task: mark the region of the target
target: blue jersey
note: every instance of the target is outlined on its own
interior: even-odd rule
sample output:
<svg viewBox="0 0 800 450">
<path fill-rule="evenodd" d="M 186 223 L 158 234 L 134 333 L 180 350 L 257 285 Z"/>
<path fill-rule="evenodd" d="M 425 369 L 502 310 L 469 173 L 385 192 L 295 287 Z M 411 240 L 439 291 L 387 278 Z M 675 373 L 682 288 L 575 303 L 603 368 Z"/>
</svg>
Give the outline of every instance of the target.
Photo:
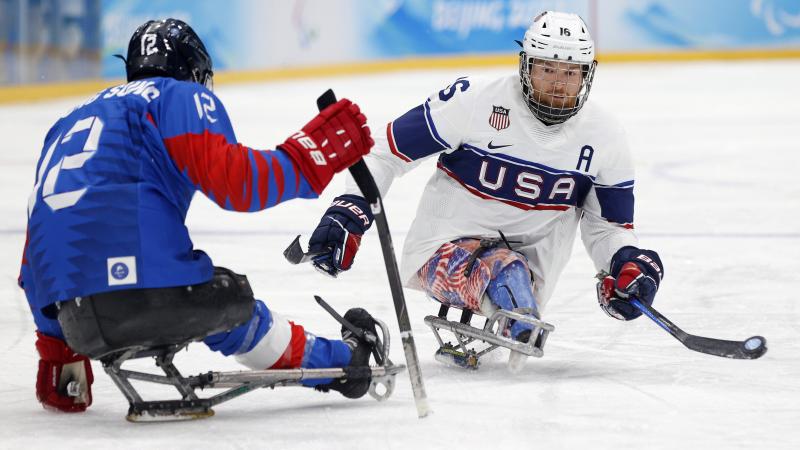
<svg viewBox="0 0 800 450">
<path fill-rule="evenodd" d="M 313 198 L 317 196 L 288 155 L 280 150 L 257 150 L 238 144 L 226 111 L 214 94 L 199 84 L 164 78 L 149 78 L 104 90 L 58 121 L 47 134 L 37 168 L 35 185 L 29 200 L 27 236 L 19 282 L 24 289 L 39 329 L 52 335 L 61 336 L 57 322 L 43 315 L 42 310 L 58 301 L 121 289 L 170 287 L 197 284 L 212 279 L 213 263 L 205 253 L 195 250 L 184 222 L 193 195 L 198 189 L 224 209 L 239 211 L 258 211 L 295 197 Z"/>
</svg>

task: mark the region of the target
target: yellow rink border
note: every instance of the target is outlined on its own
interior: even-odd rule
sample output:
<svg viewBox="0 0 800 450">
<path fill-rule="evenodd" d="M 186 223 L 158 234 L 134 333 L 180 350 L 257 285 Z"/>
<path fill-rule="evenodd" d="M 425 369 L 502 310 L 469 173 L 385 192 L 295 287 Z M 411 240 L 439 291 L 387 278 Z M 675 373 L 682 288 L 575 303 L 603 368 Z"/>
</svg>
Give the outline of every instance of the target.
<svg viewBox="0 0 800 450">
<path fill-rule="evenodd" d="M 215 76 L 215 84 L 221 85 L 239 83 L 293 80 L 293 79 L 370 74 L 409 70 L 505 66 L 515 67 L 518 58 L 517 54 L 492 54 L 448 57 L 414 58 L 307 67 L 245 71 L 222 72 Z M 597 60 L 601 63 L 658 62 L 700 61 L 715 60 L 743 60 L 800 58 L 800 48 L 796 49 L 784 49 L 713 51 L 697 51 L 622 53 L 599 54 Z M 109 79 L 43 84 L 31 84 L 0 87 L 0 104 L 36 101 L 42 101 L 75 96 L 87 96 L 107 87 L 122 83 L 120 79 Z"/>
</svg>

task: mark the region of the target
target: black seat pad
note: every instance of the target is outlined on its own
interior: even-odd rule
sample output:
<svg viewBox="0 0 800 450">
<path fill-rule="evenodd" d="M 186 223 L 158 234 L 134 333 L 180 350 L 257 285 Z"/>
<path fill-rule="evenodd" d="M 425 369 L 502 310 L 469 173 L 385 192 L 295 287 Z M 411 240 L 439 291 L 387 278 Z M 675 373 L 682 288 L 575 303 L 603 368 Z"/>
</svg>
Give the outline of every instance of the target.
<svg viewBox="0 0 800 450">
<path fill-rule="evenodd" d="M 146 349 L 150 348 L 184 344 L 202 339 L 209 335 L 229 330 L 247 321 L 252 317 L 255 301 L 246 277 L 223 268 L 215 268 L 213 279 L 206 283 L 190 286 L 162 288 L 121 290 L 97 294 L 61 303 L 58 318 L 68 344 L 76 352 L 96 359 L 134 347 Z"/>
</svg>

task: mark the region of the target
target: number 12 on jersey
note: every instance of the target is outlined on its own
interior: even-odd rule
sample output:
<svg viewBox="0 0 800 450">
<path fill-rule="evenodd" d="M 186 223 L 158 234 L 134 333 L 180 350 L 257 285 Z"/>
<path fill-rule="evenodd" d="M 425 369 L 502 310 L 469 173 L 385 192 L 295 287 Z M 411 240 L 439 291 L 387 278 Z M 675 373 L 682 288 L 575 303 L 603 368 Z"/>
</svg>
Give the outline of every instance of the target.
<svg viewBox="0 0 800 450">
<path fill-rule="evenodd" d="M 104 124 L 99 117 L 92 116 L 77 121 L 65 135 L 56 137 L 48 149 L 38 170 L 35 184 L 28 203 L 28 216 L 30 217 L 38 197 L 37 193 L 41 187 L 42 200 L 54 211 L 72 206 L 77 203 L 87 190 L 88 187 L 62 192 L 54 192 L 60 172 L 64 170 L 73 170 L 80 169 L 96 153 Z M 64 151 L 62 145 L 72 141 L 79 132 L 86 139 L 81 152 L 71 155 L 62 155 L 58 162 L 48 169 L 51 160 L 55 154 L 61 155 Z"/>
</svg>

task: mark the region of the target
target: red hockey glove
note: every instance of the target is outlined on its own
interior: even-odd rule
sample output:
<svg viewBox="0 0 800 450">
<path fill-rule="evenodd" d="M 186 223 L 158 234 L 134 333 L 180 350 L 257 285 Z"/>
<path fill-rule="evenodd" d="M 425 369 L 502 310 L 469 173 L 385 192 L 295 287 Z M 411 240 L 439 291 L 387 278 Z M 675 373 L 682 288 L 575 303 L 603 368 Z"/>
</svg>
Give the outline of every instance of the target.
<svg viewBox="0 0 800 450">
<path fill-rule="evenodd" d="M 39 353 L 40 357 L 36 386 L 37 399 L 48 409 L 52 408 L 65 412 L 83 412 L 92 402 L 91 385 L 93 381 L 93 375 L 89 359 L 85 356 L 77 354 L 61 339 L 49 336 L 37 331 L 36 347 Z"/>
<path fill-rule="evenodd" d="M 640 316 L 641 312 L 628 301 L 630 297 L 634 297 L 651 306 L 663 276 L 663 265 L 657 253 L 651 250 L 643 250 L 627 245 L 616 252 L 611 261 L 611 274 L 603 278 L 597 285 L 598 300 L 601 307 L 609 316 L 622 320 L 631 320 Z"/>
<path fill-rule="evenodd" d="M 288 138 L 279 148 L 286 152 L 297 165 L 316 193 L 321 193 L 331 180 L 334 174 L 343 170 L 355 163 L 364 155 L 366 155 L 374 144 L 369 128 L 366 124 L 366 118 L 357 105 L 346 99 L 342 99 L 322 111 L 298 132 Z"/>
</svg>

